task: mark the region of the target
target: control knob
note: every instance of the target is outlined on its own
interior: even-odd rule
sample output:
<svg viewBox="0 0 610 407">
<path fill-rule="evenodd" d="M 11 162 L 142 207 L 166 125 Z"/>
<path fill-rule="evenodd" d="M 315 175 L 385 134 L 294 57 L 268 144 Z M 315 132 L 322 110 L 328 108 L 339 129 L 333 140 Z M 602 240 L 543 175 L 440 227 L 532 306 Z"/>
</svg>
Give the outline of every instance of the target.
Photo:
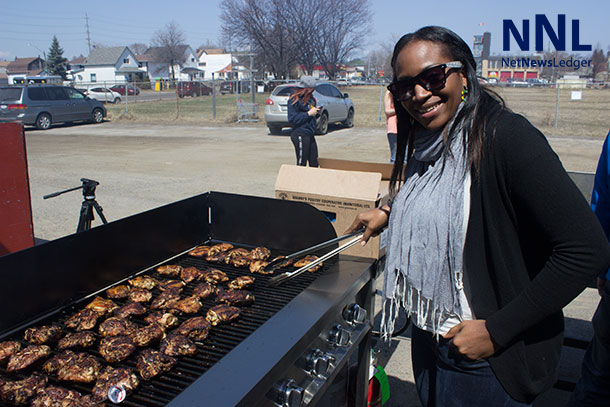
<svg viewBox="0 0 610 407">
<path fill-rule="evenodd" d="M 325 376 L 328 372 L 330 370 L 331 364 L 335 359 L 333 356 L 323 352 L 319 349 L 313 349 L 306 357 L 306 370 L 313 375 L 318 376 Z"/>
<path fill-rule="evenodd" d="M 343 347 L 349 344 L 351 339 L 351 335 L 349 331 L 341 326 L 340 324 L 335 324 L 331 329 L 329 333 L 328 339 L 329 343 L 335 346 Z"/>
<path fill-rule="evenodd" d="M 287 379 L 280 383 L 278 387 L 277 398 L 277 402 L 280 406 L 285 407 L 300 407 L 302 403 L 304 394 L 304 389 L 297 384 L 294 379 Z"/>
<path fill-rule="evenodd" d="M 355 325 L 359 325 L 365 323 L 368 317 L 368 313 L 366 309 L 355 303 L 354 303 L 345 307 L 342 314 L 345 321 L 351 324 Z"/>
</svg>

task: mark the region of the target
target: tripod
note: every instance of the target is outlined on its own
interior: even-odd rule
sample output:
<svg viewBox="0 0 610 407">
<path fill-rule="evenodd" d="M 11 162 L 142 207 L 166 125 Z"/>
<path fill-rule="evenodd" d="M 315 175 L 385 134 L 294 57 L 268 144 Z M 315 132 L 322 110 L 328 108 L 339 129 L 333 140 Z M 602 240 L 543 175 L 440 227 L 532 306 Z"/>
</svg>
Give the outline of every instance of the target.
<svg viewBox="0 0 610 407">
<path fill-rule="evenodd" d="M 103 214 L 103 209 L 95 199 L 95 190 L 99 182 L 85 178 L 81 178 L 82 185 L 77 187 L 72 188 L 57 192 L 43 196 L 44 199 L 55 197 L 64 193 L 80 189 L 83 189 L 83 197 L 84 199 L 81 206 L 79 220 L 76 233 L 79 233 L 91 229 L 91 224 L 94 219 L 94 209 L 104 225 L 108 222 Z"/>
</svg>

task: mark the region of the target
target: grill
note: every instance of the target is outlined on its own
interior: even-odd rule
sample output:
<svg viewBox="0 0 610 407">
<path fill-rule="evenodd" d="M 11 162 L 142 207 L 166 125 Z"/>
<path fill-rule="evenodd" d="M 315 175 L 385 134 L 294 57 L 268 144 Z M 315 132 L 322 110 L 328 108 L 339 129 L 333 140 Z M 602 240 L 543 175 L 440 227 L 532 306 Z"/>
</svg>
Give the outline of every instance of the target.
<svg viewBox="0 0 610 407">
<path fill-rule="evenodd" d="M 127 406 L 198 406 L 202 400 L 211 405 L 277 406 L 324 405 L 332 398 L 332 406 L 352 394 L 356 405 L 364 405 L 370 340 L 370 321 L 363 320 L 361 311 L 350 313 L 355 304 L 370 313 L 375 263 L 342 255 L 315 273 L 306 273 L 277 288 L 267 287 L 268 276 L 256 274 L 256 282 L 250 290 L 257 299 L 252 306 L 241 308 L 241 316 L 231 324 L 213 328 L 205 341 L 198 342 L 195 356 L 177 358 L 178 362 L 171 370 L 148 381 L 140 380 L 140 386 L 121 403 Z M 0 317 L 0 339 L 22 339 L 25 327 L 52 323 L 59 325 L 98 294 L 102 296 L 105 289 L 142 273 L 163 279 L 152 271 L 158 264 L 177 264 L 204 269 L 210 265 L 201 259 L 190 257 L 185 253 L 196 245 L 228 242 L 245 249 L 263 245 L 271 249 L 273 256 L 289 253 L 336 236 L 332 226 L 322 213 L 305 204 L 212 192 L 178 202 L 1 258 L 0 265 L 5 282 L 0 301 L 0 309 L 9 310 Z M 230 279 L 250 272 L 223 265 L 212 265 L 227 274 Z M 88 394 L 92 386 L 58 384 Z M 125 361 L 111 366 L 135 368 L 134 355 Z M 203 311 L 216 304 L 214 296 L 203 300 Z M 0 374 L 10 379 L 23 379 L 27 374 L 9 375 L 0 367 Z M 185 287 L 183 297 L 191 294 L 194 282 Z M 347 375 L 354 384 L 355 392 L 348 392 Z M 95 349 L 89 352 L 103 361 Z M 194 315 L 179 316 L 181 322 Z M 52 377 L 49 384 L 57 384 Z"/>
</svg>

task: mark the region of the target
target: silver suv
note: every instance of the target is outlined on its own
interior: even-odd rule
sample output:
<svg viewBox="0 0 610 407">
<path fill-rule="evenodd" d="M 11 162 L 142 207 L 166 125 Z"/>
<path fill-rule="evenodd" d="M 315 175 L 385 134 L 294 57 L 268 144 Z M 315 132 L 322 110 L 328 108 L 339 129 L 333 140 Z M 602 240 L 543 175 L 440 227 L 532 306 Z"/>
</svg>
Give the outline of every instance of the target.
<svg viewBox="0 0 610 407">
<path fill-rule="evenodd" d="M 0 121 L 11 121 L 16 120 L 20 121 L 25 125 L 33 125 L 40 129 L 48 129 L 52 123 L 80 121 L 89 121 L 95 123 L 101 123 L 106 115 L 106 109 L 102 103 L 91 99 L 74 88 L 64 86 L 42 85 L 18 86 L 6 86 L 0 87 Z"/>
<path fill-rule="evenodd" d="M 327 134 L 329 123 L 335 123 L 340 122 L 346 127 L 353 127 L 354 119 L 354 106 L 352 101 L 347 93 L 341 93 L 337 87 L 329 83 L 318 83 L 315 88 L 313 95 L 315 97 L 317 106 L 322 106 L 322 110 L 317 119 L 317 134 Z M 280 134 L 283 127 L 291 126 L 288 121 L 287 112 L 287 105 L 289 97 L 296 88 L 296 84 L 287 84 L 276 87 L 270 96 L 266 101 L 265 108 L 265 118 L 270 134 Z"/>
</svg>

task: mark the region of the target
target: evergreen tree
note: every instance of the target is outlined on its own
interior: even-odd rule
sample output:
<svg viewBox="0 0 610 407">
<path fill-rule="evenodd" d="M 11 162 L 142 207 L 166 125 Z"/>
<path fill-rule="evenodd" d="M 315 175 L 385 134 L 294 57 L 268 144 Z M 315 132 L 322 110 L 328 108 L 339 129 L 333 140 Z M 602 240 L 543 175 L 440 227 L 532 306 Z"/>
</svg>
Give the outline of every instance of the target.
<svg viewBox="0 0 610 407">
<path fill-rule="evenodd" d="M 54 34 L 51 46 L 49 50 L 47 64 L 48 72 L 52 75 L 57 75 L 61 76 L 63 80 L 67 79 L 66 72 L 66 67 L 67 59 L 63 57 L 63 50 L 60 46 L 56 36 Z"/>
</svg>

